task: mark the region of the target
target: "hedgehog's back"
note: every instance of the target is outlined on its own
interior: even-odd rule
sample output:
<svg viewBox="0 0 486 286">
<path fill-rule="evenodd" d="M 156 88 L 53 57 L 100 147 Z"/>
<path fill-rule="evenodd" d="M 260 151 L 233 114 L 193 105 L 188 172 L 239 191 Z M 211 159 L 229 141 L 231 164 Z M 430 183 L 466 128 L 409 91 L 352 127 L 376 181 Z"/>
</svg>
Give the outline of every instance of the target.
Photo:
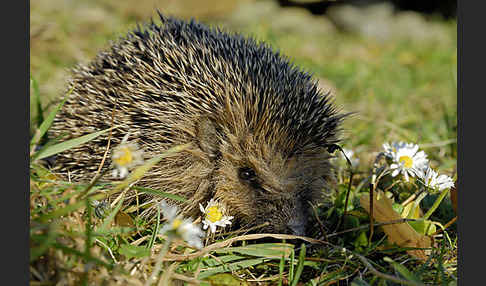
<svg viewBox="0 0 486 286">
<path fill-rule="evenodd" d="M 95 60 L 87 65 L 79 65 L 73 70 L 68 89 L 74 90 L 56 118 L 50 131 L 53 138 L 67 132 L 66 140 L 118 125 L 113 131 L 111 144 L 118 144 L 128 131 L 148 153 L 159 153 L 173 145 L 197 140 L 194 128 L 195 123 L 203 116 L 211 118 L 219 125 L 228 125 L 232 128 L 239 128 L 238 124 L 244 125 L 257 135 L 272 141 L 286 152 L 291 153 L 310 144 L 314 146 L 322 146 L 333 143 L 336 139 L 337 126 L 341 118 L 334 110 L 327 96 L 320 94 L 315 83 L 308 74 L 293 66 L 287 59 L 272 51 L 269 47 L 238 35 L 225 33 L 193 21 L 188 22 L 168 17 L 161 16 L 161 24 L 150 23 L 129 33 L 126 37 L 120 39 L 107 50 L 98 54 Z M 98 167 L 108 142 L 108 132 L 87 144 L 59 155 L 57 163 L 81 174 L 93 173 Z M 231 109 L 238 115 L 238 120 L 230 116 Z"/>
</svg>

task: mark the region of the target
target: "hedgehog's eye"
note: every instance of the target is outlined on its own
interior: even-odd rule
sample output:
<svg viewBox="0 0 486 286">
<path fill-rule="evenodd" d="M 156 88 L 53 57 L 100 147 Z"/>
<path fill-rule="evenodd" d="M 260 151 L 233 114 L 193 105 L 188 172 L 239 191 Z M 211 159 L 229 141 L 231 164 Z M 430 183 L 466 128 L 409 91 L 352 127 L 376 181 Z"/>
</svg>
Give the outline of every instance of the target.
<svg viewBox="0 0 486 286">
<path fill-rule="evenodd" d="M 247 181 L 251 181 L 255 179 L 256 178 L 256 174 L 255 174 L 254 170 L 248 167 L 243 167 L 239 169 L 239 175 L 240 179 Z"/>
</svg>

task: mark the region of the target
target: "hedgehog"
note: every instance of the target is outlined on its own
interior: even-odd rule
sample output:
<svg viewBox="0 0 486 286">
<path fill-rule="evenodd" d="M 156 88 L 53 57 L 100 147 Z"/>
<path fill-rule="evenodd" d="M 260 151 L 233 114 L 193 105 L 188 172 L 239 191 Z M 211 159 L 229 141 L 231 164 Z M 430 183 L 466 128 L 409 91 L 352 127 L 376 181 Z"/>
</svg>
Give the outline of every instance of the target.
<svg viewBox="0 0 486 286">
<path fill-rule="evenodd" d="M 322 202 L 332 191 L 335 180 L 332 162 L 333 147 L 341 141 L 341 122 L 346 115 L 337 109 L 332 95 L 319 89 L 311 74 L 291 63 L 289 58 L 272 49 L 269 45 L 249 37 L 208 26 L 193 19 L 183 20 L 158 13 L 161 20 L 155 23 L 153 19 L 137 27 L 116 41 L 87 64 L 79 64 L 72 69 L 67 88 L 70 93 L 63 107 L 56 116 L 50 131 L 51 138 L 67 134 L 66 140 L 115 126 L 110 137 L 106 133 L 85 144 L 58 154 L 56 160 L 57 168 L 69 173 L 72 180 L 89 180 L 95 175 L 106 150 L 109 138 L 112 147 L 120 143 L 126 134 L 143 149 L 145 158 L 151 158 L 174 146 L 188 144 L 188 148 L 159 162 L 136 185 L 181 196 L 189 200 L 180 206 L 184 214 L 194 217 L 201 215 L 198 206 L 214 198 L 222 202 L 234 218 L 232 228 L 252 227 L 262 225 L 260 232 L 304 235 L 310 215 L 311 204 Z M 163 199 L 154 195 L 144 198 L 155 204 Z M 110 167 L 105 163 L 102 170 Z"/>
</svg>

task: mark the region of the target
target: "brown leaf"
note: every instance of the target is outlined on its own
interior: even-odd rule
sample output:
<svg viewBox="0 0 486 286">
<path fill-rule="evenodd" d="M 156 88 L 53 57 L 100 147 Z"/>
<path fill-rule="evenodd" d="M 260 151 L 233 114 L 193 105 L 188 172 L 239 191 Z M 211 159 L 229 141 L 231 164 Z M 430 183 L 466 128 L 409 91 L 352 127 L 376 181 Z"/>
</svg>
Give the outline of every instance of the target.
<svg viewBox="0 0 486 286">
<path fill-rule="evenodd" d="M 133 219 L 127 214 L 121 211 L 120 211 L 116 214 L 115 219 L 115 223 L 117 226 L 126 227 L 134 227 L 135 225 L 135 223 Z"/>
<path fill-rule="evenodd" d="M 407 222 L 400 223 L 381 226 L 387 235 L 390 242 L 402 247 L 408 247 L 427 248 L 431 246 L 431 239 L 428 237 L 417 233 Z M 373 196 L 374 207 L 373 214 L 375 221 L 383 223 L 394 221 L 402 219 L 402 218 L 392 207 L 392 201 L 384 195 L 383 191 L 378 191 L 376 195 Z M 423 260 L 427 259 L 427 255 L 424 250 L 410 250 L 406 252 L 413 256 Z M 360 197 L 360 204 L 369 214 L 369 205 L 370 203 L 368 194 Z"/>
</svg>

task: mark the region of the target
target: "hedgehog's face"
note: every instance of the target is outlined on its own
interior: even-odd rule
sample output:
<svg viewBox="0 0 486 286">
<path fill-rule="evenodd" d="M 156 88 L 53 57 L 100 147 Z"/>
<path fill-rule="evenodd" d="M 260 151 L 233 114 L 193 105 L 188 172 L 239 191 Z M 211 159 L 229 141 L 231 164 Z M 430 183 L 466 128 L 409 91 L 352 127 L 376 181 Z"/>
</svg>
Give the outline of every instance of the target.
<svg viewBox="0 0 486 286">
<path fill-rule="evenodd" d="M 275 153 L 271 158 L 259 157 L 259 152 L 241 153 L 233 149 L 234 152 L 223 151 L 216 174 L 215 196 L 220 198 L 226 203 L 228 211 L 237 218 L 236 223 L 245 228 L 267 224 L 257 232 L 286 233 L 300 235 L 305 235 L 307 222 L 311 214 L 311 203 L 316 204 L 325 190 L 330 168 L 328 160 L 317 154 L 314 159 L 303 156 L 296 156 L 285 160 L 281 154 Z"/>
<path fill-rule="evenodd" d="M 302 153 L 289 157 L 272 145 L 257 139 L 250 132 L 240 133 L 236 136 L 229 134 L 225 134 L 225 139 L 218 142 L 218 154 L 215 160 L 215 171 L 212 178 L 214 185 L 214 197 L 218 198 L 226 204 L 228 213 L 235 217 L 234 225 L 245 228 L 266 225 L 256 231 L 260 232 L 283 233 L 304 235 L 306 231 L 306 225 L 311 213 L 311 203 L 315 204 L 322 198 L 328 183 L 331 179 L 329 157 L 327 152 L 322 148 L 314 148 L 312 152 Z"/>
</svg>

